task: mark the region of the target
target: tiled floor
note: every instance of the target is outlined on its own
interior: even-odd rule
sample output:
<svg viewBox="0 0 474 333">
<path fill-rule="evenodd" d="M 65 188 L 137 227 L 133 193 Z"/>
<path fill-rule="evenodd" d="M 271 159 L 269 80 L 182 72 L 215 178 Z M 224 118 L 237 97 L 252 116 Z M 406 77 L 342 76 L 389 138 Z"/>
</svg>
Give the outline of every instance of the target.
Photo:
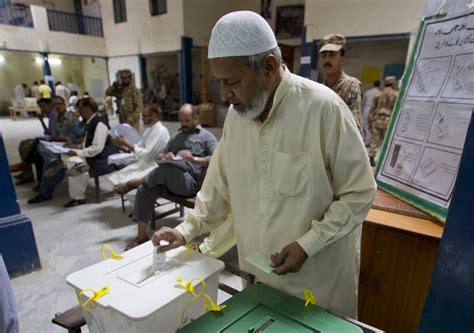
<svg viewBox="0 0 474 333">
<path fill-rule="evenodd" d="M 128 241 L 132 239 L 136 232 L 136 226 L 121 210 L 121 205 L 118 197 L 111 198 L 100 204 L 95 203 L 95 194 L 91 183 L 87 195 L 88 204 L 66 210 L 61 206 L 68 201 L 67 183 L 63 182 L 56 191 L 53 200 L 34 205 L 27 204 L 26 201 L 36 194 L 32 191 L 33 184 L 17 186 L 17 196 L 23 213 L 31 219 L 33 226 L 42 266 L 40 270 L 12 279 L 12 284 L 18 308 L 22 333 L 64 333 L 65 330 L 50 323 L 54 315 L 71 307 L 77 303 L 73 290 L 66 283 L 66 275 L 89 266 L 102 260 L 100 252 L 101 244 L 107 243 L 116 250 L 122 250 Z M 30 119 L 13 121 L 7 118 L 0 118 L 0 126 L 6 146 L 10 164 L 20 161 L 17 150 L 19 143 L 22 139 L 41 135 L 41 127 L 37 119 Z M 237 289 L 241 288 L 240 279 L 225 273 L 221 275 L 221 280 Z M 180 222 L 180 218 L 175 215 L 162 220 L 163 224 L 173 226 Z M 178 123 L 165 123 L 172 134 L 179 127 Z M 210 129 L 219 139 L 222 129 Z M 219 292 L 218 302 L 222 301 L 229 296 Z M 127 206 L 127 214 L 131 207 Z"/>
</svg>

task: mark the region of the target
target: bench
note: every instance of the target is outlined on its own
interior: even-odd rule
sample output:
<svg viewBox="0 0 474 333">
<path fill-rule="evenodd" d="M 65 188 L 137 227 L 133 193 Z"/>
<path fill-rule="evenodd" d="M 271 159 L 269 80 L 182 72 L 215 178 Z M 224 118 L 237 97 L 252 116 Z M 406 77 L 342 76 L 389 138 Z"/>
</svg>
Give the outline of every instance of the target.
<svg viewBox="0 0 474 333">
<path fill-rule="evenodd" d="M 192 209 L 194 208 L 196 197 L 183 197 L 174 195 L 168 192 L 166 192 L 160 197 L 167 200 L 175 204 L 175 208 L 169 210 L 157 215 L 154 214 L 154 217 L 151 222 L 151 228 L 154 230 L 156 226 L 155 221 L 175 213 L 178 212 L 180 213 L 180 217 L 184 217 L 184 207 Z M 157 207 L 164 206 L 157 203 Z"/>
<path fill-rule="evenodd" d="M 184 217 L 184 207 L 192 209 L 194 208 L 196 197 L 187 197 L 177 196 L 172 194 L 166 191 L 160 198 L 166 199 L 171 203 L 175 203 L 175 208 L 171 209 L 159 214 L 154 216 L 151 222 L 151 228 L 155 230 L 156 224 L 155 226 L 155 221 L 175 213 L 178 212 L 180 213 L 180 217 Z M 122 193 L 121 198 L 122 211 L 125 212 L 125 203 L 126 199 Z M 170 203 L 161 204 L 157 202 L 154 208 L 163 206 Z"/>
<path fill-rule="evenodd" d="M 34 113 L 34 116 L 36 116 L 41 113 L 41 111 L 38 106 L 32 106 L 28 107 L 21 107 L 23 108 L 17 107 L 9 107 L 8 110 L 9 108 L 10 117 L 14 120 L 16 120 L 17 116 L 17 112 L 18 113 L 20 114 L 24 112 L 29 113 Z"/>
<path fill-rule="evenodd" d="M 67 329 L 69 333 L 81 333 L 81 327 L 86 325 L 86 322 L 84 318 L 82 310 L 80 305 L 77 305 L 61 313 L 57 313 L 52 320 L 52 324 L 53 323 Z"/>
</svg>

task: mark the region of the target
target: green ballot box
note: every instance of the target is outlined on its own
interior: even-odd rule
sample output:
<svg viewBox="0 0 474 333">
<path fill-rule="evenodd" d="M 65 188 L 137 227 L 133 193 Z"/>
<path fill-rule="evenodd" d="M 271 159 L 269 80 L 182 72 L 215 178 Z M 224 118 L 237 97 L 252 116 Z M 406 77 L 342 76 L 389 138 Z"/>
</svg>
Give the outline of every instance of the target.
<svg viewBox="0 0 474 333">
<path fill-rule="evenodd" d="M 339 333 L 356 333 L 383 332 L 365 325 L 335 316 L 319 306 L 310 304 L 305 308 L 305 301 L 299 298 L 285 294 L 264 284 L 258 283 L 247 288 L 224 303 L 227 307 L 219 312 L 210 312 L 195 320 L 177 331 L 181 333 L 195 333 L 202 332 L 211 333 L 215 332 L 222 333 Z"/>
</svg>

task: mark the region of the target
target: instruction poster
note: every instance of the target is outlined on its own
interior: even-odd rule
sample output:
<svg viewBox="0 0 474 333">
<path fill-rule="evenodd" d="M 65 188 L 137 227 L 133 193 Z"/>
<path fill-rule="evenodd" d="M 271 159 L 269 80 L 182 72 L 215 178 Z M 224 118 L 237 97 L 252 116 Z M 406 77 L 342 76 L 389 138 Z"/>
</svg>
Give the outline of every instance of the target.
<svg viewBox="0 0 474 333">
<path fill-rule="evenodd" d="M 393 113 L 389 129 L 383 147 L 380 161 L 377 165 L 376 176 L 379 187 L 405 200 L 444 222 L 450 202 L 469 123 L 474 106 L 474 12 L 464 15 L 424 21 L 417 38 L 416 48 L 404 77 L 401 91 Z"/>
</svg>

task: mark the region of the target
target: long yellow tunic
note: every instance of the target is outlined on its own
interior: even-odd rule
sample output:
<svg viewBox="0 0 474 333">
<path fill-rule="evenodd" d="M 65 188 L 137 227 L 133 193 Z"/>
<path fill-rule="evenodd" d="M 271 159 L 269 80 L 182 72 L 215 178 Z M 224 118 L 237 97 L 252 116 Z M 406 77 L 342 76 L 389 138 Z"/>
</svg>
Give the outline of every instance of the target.
<svg viewBox="0 0 474 333">
<path fill-rule="evenodd" d="M 287 70 L 275 93 L 273 106 L 265 123 L 239 117 L 231 105 L 226 121 L 222 137 L 212 158 L 203 186 L 197 197 L 195 208 L 177 228 L 184 236 L 187 241 L 214 228 L 222 221 L 227 214 L 232 213 L 241 269 L 256 275 L 257 279 L 276 288 L 303 298 L 303 288 L 312 290 L 315 294 L 319 304 L 340 314 L 355 317 L 357 313 L 357 295 L 359 268 L 359 250 L 361 226 L 373 200 L 376 187 L 362 140 L 350 111 L 340 97 L 327 87 L 292 74 Z M 283 276 L 263 273 L 243 260 L 255 250 L 268 257 L 293 241 L 298 241 L 309 257 L 298 273 L 290 273 Z"/>
</svg>

